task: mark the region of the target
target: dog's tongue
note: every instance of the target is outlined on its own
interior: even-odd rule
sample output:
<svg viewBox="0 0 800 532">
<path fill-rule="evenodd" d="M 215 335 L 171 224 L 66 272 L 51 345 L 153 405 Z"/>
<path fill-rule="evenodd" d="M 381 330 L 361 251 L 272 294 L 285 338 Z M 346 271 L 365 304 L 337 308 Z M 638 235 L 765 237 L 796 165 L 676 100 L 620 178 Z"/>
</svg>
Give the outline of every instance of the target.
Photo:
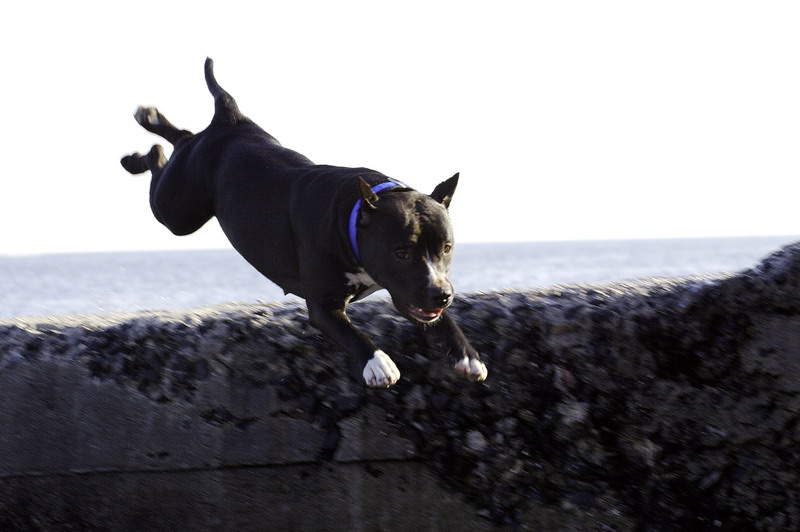
<svg viewBox="0 0 800 532">
<path fill-rule="evenodd" d="M 443 312 L 444 308 L 437 308 L 432 311 L 427 311 L 421 308 L 412 306 L 411 308 L 412 312 L 416 314 L 430 319 L 434 318 L 438 316 Z"/>
</svg>

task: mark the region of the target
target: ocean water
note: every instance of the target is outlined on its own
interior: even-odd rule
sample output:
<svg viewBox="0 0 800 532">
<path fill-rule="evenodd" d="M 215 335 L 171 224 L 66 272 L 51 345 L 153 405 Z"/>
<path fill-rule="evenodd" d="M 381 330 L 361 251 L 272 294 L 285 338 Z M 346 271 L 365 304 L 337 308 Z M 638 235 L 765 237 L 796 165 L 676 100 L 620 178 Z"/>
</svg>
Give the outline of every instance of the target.
<svg viewBox="0 0 800 532">
<path fill-rule="evenodd" d="M 280 301 L 293 299 L 258 273 L 232 249 L 187 251 L 55 254 L 30 256 L 0 256 L 0 319 L 8 317 L 61 314 L 93 314 L 181 308 L 228 302 Z M 451 278 L 457 292 L 510 288 L 542 287 L 557 284 L 610 281 L 651 277 L 674 277 L 739 271 L 753 266 L 766 256 L 786 245 L 796 242 L 799 236 L 727 238 L 587 241 L 474 244 L 462 243 L 457 246 Z M 386 297 L 383 290 L 370 297 Z"/>
</svg>

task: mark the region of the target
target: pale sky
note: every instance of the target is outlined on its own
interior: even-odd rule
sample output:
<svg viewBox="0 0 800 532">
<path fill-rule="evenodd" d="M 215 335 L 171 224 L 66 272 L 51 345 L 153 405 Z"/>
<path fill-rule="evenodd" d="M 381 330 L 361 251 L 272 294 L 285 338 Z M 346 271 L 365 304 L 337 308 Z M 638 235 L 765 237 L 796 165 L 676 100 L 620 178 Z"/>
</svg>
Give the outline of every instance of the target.
<svg viewBox="0 0 800 532">
<path fill-rule="evenodd" d="M 213 103 L 202 78 L 205 56 L 215 59 L 217 79 L 238 101 L 242 110 L 281 142 L 319 163 L 371 167 L 426 192 L 458 170 L 462 177 L 451 208 L 456 238 L 460 242 L 800 234 L 800 3 L 716 1 L 523 1 L 285 2 L 194 1 L 78 2 L 6 2 L 0 9 L 2 132 L 0 192 L 0 254 L 229 247 L 215 220 L 192 236 L 176 237 L 154 220 L 147 203 L 149 176 L 129 176 L 118 163 L 120 156 L 164 142 L 140 128 L 131 117 L 138 104 L 155 105 L 176 125 L 199 132 L 212 117 Z"/>
</svg>

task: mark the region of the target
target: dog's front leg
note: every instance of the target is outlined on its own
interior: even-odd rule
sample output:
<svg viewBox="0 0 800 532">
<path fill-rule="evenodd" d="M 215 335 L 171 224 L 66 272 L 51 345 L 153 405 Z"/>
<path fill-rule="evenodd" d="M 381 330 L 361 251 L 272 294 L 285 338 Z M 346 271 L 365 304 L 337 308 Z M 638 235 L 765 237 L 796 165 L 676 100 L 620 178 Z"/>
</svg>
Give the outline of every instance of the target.
<svg viewBox="0 0 800 532">
<path fill-rule="evenodd" d="M 336 304 L 307 301 L 310 323 L 317 328 L 329 339 L 357 360 L 359 368 L 363 368 L 362 375 L 367 385 L 371 387 L 387 388 L 395 384 L 400 379 L 400 373 L 396 365 L 388 355 L 376 347 L 369 337 L 354 327 L 345 313 L 344 304 Z"/>
<path fill-rule="evenodd" d="M 445 313 L 436 322 L 429 324 L 418 324 L 424 335 L 441 347 L 453 366 L 456 372 L 474 381 L 482 381 L 486 379 L 488 372 L 477 351 L 472 347 L 459 326 L 452 317 Z"/>
</svg>

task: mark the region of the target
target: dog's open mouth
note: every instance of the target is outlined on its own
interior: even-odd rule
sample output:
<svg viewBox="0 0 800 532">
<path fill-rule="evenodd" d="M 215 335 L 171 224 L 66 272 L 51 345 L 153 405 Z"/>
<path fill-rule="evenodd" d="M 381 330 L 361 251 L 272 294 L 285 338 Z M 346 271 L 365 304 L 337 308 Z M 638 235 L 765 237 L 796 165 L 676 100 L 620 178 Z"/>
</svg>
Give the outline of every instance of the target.
<svg viewBox="0 0 800 532">
<path fill-rule="evenodd" d="M 408 310 L 412 317 L 418 321 L 425 323 L 431 322 L 437 320 L 441 315 L 445 308 L 438 308 L 431 310 L 425 310 L 421 308 L 412 305 L 408 305 Z"/>
</svg>

